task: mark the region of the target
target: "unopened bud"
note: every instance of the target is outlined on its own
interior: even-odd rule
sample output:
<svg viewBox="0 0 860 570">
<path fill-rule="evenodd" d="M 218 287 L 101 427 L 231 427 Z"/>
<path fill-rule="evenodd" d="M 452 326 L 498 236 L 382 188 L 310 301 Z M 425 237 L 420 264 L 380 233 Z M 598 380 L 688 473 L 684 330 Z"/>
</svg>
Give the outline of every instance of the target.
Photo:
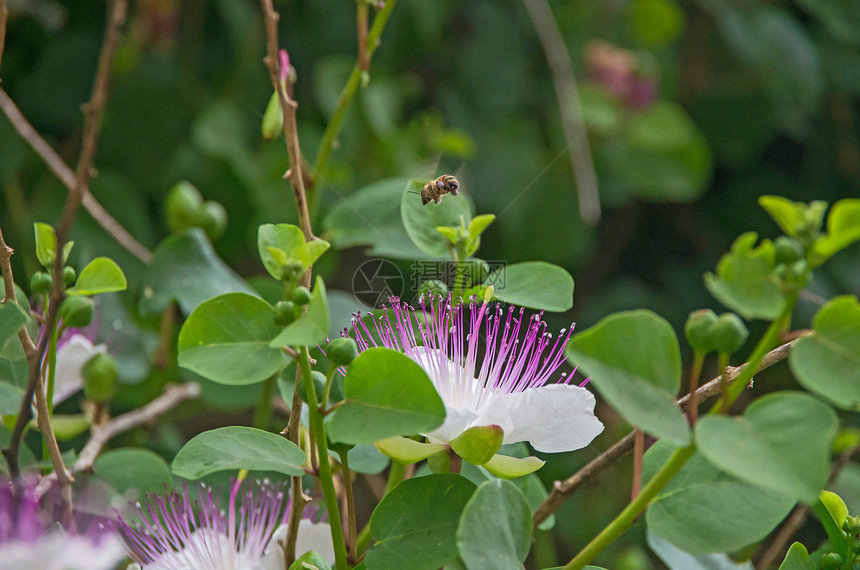
<svg viewBox="0 0 860 570">
<path fill-rule="evenodd" d="M 695 351 L 707 353 L 715 350 L 714 333 L 714 329 L 719 319 L 711 309 L 701 309 L 690 313 L 685 325 L 685 333 L 688 343 Z"/>
<path fill-rule="evenodd" d="M 340 337 L 332 340 L 327 346 L 326 354 L 333 364 L 337 366 L 346 366 L 350 364 L 358 354 L 358 349 L 356 343 L 353 339 L 345 337 Z"/>
<path fill-rule="evenodd" d="M 291 298 L 293 302 L 297 305 L 306 305 L 310 301 L 311 297 L 311 293 L 305 286 L 301 286 L 296 288 L 292 291 Z"/>
<path fill-rule="evenodd" d="M 87 399 L 96 403 L 103 403 L 109 401 L 116 393 L 118 386 L 119 371 L 116 362 L 113 357 L 106 353 L 98 353 L 87 361 L 82 370 L 84 381 L 84 394 Z"/>
<path fill-rule="evenodd" d="M 88 326 L 92 322 L 94 315 L 94 304 L 92 300 L 87 297 L 79 296 L 65 298 L 60 307 L 60 317 L 64 327 L 69 327 L 80 328 Z"/>
</svg>

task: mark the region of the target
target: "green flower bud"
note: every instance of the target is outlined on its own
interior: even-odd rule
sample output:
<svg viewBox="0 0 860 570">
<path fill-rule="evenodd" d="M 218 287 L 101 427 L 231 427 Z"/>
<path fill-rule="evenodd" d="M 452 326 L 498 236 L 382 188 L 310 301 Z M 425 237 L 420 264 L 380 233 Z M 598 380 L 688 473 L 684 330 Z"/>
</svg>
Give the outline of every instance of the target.
<svg viewBox="0 0 860 570">
<path fill-rule="evenodd" d="M 269 101 L 263 116 L 262 127 L 262 134 L 264 139 L 269 140 L 276 138 L 283 132 L 283 115 L 277 92 L 274 92 Z"/>
<path fill-rule="evenodd" d="M 720 316 L 713 330 L 713 341 L 715 349 L 719 352 L 723 353 L 730 354 L 738 350 L 744 343 L 748 337 L 749 333 L 741 318 L 733 313 L 726 313 Z"/>
<path fill-rule="evenodd" d="M 90 298 L 79 296 L 65 298 L 60 307 L 60 316 L 63 326 L 68 327 L 82 328 L 87 326 L 92 322 L 94 315 L 94 303 Z"/>
<path fill-rule="evenodd" d="M 803 245 L 797 240 L 793 238 L 785 236 L 780 236 L 774 241 L 775 251 L 775 261 L 778 263 L 784 263 L 789 264 L 805 258 L 805 251 Z"/>
<path fill-rule="evenodd" d="M 87 361 L 82 370 L 85 397 L 89 400 L 96 403 L 104 403 L 110 400 L 115 394 L 117 390 L 119 373 L 117 364 L 113 357 L 105 353 L 98 353 Z"/>
<path fill-rule="evenodd" d="M 274 307 L 274 317 L 275 323 L 281 326 L 287 326 L 295 320 L 295 304 L 290 301 L 278 301 Z"/>
<path fill-rule="evenodd" d="M 207 235 L 213 241 L 222 236 L 226 230 L 228 221 L 227 213 L 225 209 L 220 203 L 213 201 L 206 201 L 202 208 L 200 219 L 200 225 Z"/>
<path fill-rule="evenodd" d="M 318 371 L 311 371 L 311 378 L 314 385 L 318 403 L 321 399 L 324 391 L 326 380 L 326 376 Z M 305 402 L 309 402 L 307 396 L 305 379 L 303 377 L 299 382 L 299 386 L 298 386 L 300 398 Z"/>
<path fill-rule="evenodd" d="M 688 343 L 694 350 L 707 353 L 715 350 L 714 337 L 714 327 L 717 325 L 718 319 L 715 313 L 709 309 L 703 309 L 691 312 L 685 325 L 685 333 Z"/>
<path fill-rule="evenodd" d="M 166 203 L 166 214 L 168 227 L 173 231 L 177 231 L 198 225 L 200 220 L 203 206 L 203 199 L 198 189 L 188 181 L 180 181 L 172 187 L 167 196 Z"/>
<path fill-rule="evenodd" d="M 421 295 L 438 296 L 446 296 L 448 292 L 448 288 L 446 284 L 439 280 L 429 280 L 422 282 L 418 289 L 419 298 Z"/>
<path fill-rule="evenodd" d="M 802 277 L 807 273 L 808 269 L 808 262 L 804 259 L 795 262 L 790 265 L 789 268 L 790 275 L 796 278 Z"/>
<path fill-rule="evenodd" d="M 286 263 L 281 267 L 282 271 L 281 280 L 284 281 L 290 281 L 298 279 L 305 270 L 305 267 L 299 262 L 293 262 L 291 263 Z"/>
<path fill-rule="evenodd" d="M 291 298 L 293 302 L 297 305 L 306 305 L 310 301 L 311 297 L 311 292 L 305 287 L 301 286 L 296 288 L 292 291 Z"/>
<path fill-rule="evenodd" d="M 856 536 L 860 531 L 860 515 L 856 516 L 848 516 L 843 524 L 843 530 L 850 536 Z"/>
<path fill-rule="evenodd" d="M 70 266 L 65 266 L 62 271 L 63 282 L 66 287 L 73 285 L 76 279 L 76 272 L 74 268 Z"/>
<path fill-rule="evenodd" d="M 340 337 L 332 340 L 327 346 L 326 353 L 331 362 L 337 366 L 346 366 L 350 364 L 358 354 L 358 350 L 356 342 L 350 338 Z"/>
<path fill-rule="evenodd" d="M 33 274 L 31 278 L 30 285 L 31 294 L 35 296 L 40 295 L 45 295 L 49 294 L 53 281 L 51 275 L 45 272 L 40 271 Z"/>
<path fill-rule="evenodd" d="M 819 561 L 819 569 L 824 570 L 839 570 L 842 566 L 844 561 L 842 555 L 832 552 L 822 556 Z"/>
</svg>

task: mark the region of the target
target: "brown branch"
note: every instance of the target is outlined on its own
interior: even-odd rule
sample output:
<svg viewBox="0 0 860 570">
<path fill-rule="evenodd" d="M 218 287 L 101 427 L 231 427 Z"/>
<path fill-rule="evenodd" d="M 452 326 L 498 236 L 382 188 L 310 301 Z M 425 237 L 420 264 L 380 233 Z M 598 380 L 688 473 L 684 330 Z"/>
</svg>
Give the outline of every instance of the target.
<svg viewBox="0 0 860 570">
<path fill-rule="evenodd" d="M 72 170 L 45 140 L 39 135 L 6 92 L 0 87 L 0 107 L 18 133 L 42 159 L 54 175 L 70 190 L 76 185 L 76 175 Z M 133 255 L 146 264 L 152 261 L 152 252 L 135 239 L 98 201 L 91 193 L 87 185 L 83 189 L 82 204 L 84 208 L 102 228 L 122 246 Z"/>
<path fill-rule="evenodd" d="M 370 57 L 368 51 L 367 39 L 368 33 L 368 16 L 369 6 L 367 0 L 356 0 L 357 4 L 357 12 L 356 19 L 357 27 L 358 67 L 363 72 L 369 71 L 370 65 Z"/>
<path fill-rule="evenodd" d="M 597 179 L 583 119 L 577 84 L 572 68 L 572 63 L 562 36 L 547 0 L 522 0 L 530 16 L 549 65 L 561 116 L 563 129 L 567 140 L 571 163 L 577 187 L 577 194 L 581 219 L 586 223 L 592 225 L 600 221 L 601 213 Z"/>
<path fill-rule="evenodd" d="M 796 507 L 771 544 L 760 558 L 757 567 L 764 570 L 770 567 L 785 550 L 785 546 L 798 529 L 806 520 L 810 511 L 810 505 L 803 504 Z M 837 462 L 831 471 L 828 481 L 828 486 L 833 483 L 854 455 L 860 452 L 860 445 L 845 450 L 841 453 Z"/>
<path fill-rule="evenodd" d="M 547 498 L 534 513 L 534 524 L 538 525 L 560 507 L 562 503 L 578 489 L 595 478 L 632 449 L 634 442 L 634 430 L 598 456 L 569 478 L 562 481 L 555 481 L 552 490 Z M 759 372 L 787 358 L 796 341 L 791 341 L 776 348 L 766 354 L 757 370 Z M 721 376 L 717 376 L 696 391 L 697 397 L 699 402 L 721 393 Z M 743 364 L 737 367 L 728 367 L 727 374 L 727 379 L 729 383 L 735 380 L 748 364 Z M 690 396 L 689 394 L 677 400 L 681 409 L 686 409 Z"/>
</svg>

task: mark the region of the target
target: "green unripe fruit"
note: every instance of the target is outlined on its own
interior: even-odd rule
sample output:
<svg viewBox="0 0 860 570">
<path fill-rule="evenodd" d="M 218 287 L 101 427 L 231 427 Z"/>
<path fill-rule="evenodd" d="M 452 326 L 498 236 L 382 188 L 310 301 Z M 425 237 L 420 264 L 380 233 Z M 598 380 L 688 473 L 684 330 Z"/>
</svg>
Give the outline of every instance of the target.
<svg viewBox="0 0 860 570">
<path fill-rule="evenodd" d="M 444 297 L 448 292 L 448 288 L 446 284 L 439 280 L 429 280 L 422 282 L 418 289 L 418 293 L 419 297 L 423 295 L 426 296 L 435 297 L 440 295 Z"/>
<path fill-rule="evenodd" d="M 106 403 L 117 393 L 119 373 L 117 364 L 113 357 L 105 353 L 98 353 L 87 361 L 82 370 L 84 382 L 84 393 L 87 400 L 97 403 Z"/>
<path fill-rule="evenodd" d="M 201 218 L 201 212 L 203 208 L 203 199 L 198 189 L 188 181 L 180 181 L 171 188 L 166 199 L 166 210 L 167 224 L 171 231 L 177 231 L 198 225 Z"/>
<path fill-rule="evenodd" d="M 819 561 L 819 569 L 824 570 L 839 570 L 842 566 L 844 561 L 841 555 L 832 552 L 822 556 Z"/>
<path fill-rule="evenodd" d="M 70 286 L 75 283 L 76 277 L 76 272 L 74 268 L 70 266 L 65 266 L 62 271 L 63 282 L 66 287 Z"/>
<path fill-rule="evenodd" d="M 741 318 L 733 313 L 726 313 L 720 316 L 713 330 L 713 341 L 715 349 L 719 352 L 727 354 L 735 353 L 744 343 L 748 337 L 749 333 Z"/>
<path fill-rule="evenodd" d="M 318 402 L 321 400 L 324 391 L 326 380 L 326 376 L 318 371 L 312 371 L 311 376 Z M 298 388 L 300 397 L 304 402 L 308 403 L 309 401 L 307 397 L 306 386 L 306 382 L 304 378 L 301 377 Z"/>
<path fill-rule="evenodd" d="M 295 320 L 295 304 L 290 301 L 280 301 L 274 305 L 274 317 L 275 323 L 281 326 L 287 326 Z"/>
<path fill-rule="evenodd" d="M 305 287 L 301 286 L 296 288 L 292 291 L 291 298 L 293 302 L 297 305 L 306 305 L 310 301 L 311 297 L 311 292 Z"/>
<path fill-rule="evenodd" d="M 222 236 L 226 230 L 228 221 L 227 213 L 224 207 L 220 203 L 212 201 L 207 201 L 202 207 L 200 219 L 200 225 L 207 235 L 213 241 Z"/>
<path fill-rule="evenodd" d="M 331 362 L 337 366 L 346 366 L 350 364 L 358 354 L 358 349 L 355 341 L 350 338 L 340 337 L 332 340 L 328 345 L 326 350 L 326 354 L 329 358 Z"/>
<path fill-rule="evenodd" d="M 703 309 L 691 312 L 685 325 L 685 333 L 688 343 L 694 350 L 707 353 L 715 350 L 715 345 L 713 336 L 714 332 L 714 328 L 717 324 L 718 318 L 712 310 L 708 309 Z"/>
<path fill-rule="evenodd" d="M 793 238 L 785 236 L 780 236 L 774 241 L 775 253 L 775 262 L 789 264 L 804 258 L 806 253 L 802 244 L 797 240 Z"/>
<path fill-rule="evenodd" d="M 92 322 L 94 315 L 94 304 L 92 300 L 86 297 L 74 296 L 76 297 L 67 297 L 62 303 L 60 307 L 60 317 L 64 327 L 69 327 L 80 328 L 88 326 Z"/>
<path fill-rule="evenodd" d="M 53 281 L 51 275 L 45 272 L 40 271 L 33 274 L 30 281 L 30 286 L 31 294 L 35 296 L 40 295 L 46 295 L 50 293 Z"/>
</svg>

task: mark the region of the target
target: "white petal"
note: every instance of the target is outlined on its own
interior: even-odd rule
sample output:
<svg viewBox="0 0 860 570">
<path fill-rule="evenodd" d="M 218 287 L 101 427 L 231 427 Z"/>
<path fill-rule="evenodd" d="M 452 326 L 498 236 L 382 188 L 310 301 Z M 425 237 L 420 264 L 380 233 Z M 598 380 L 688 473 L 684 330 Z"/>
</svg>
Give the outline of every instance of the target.
<svg viewBox="0 0 860 570">
<path fill-rule="evenodd" d="M 265 549 L 263 558 L 258 565 L 254 567 L 254 570 L 284 570 L 285 566 L 284 561 L 283 551 L 279 543 L 285 540 L 287 532 L 287 525 L 283 524 L 276 529 Z"/>
<path fill-rule="evenodd" d="M 425 434 L 433 443 L 448 443 L 459 435 L 466 429 L 472 425 L 479 416 L 473 411 L 464 409 L 453 409 L 446 406 L 446 417 L 442 425 L 432 432 Z"/>
<path fill-rule="evenodd" d="M 55 570 L 64 570 L 81 567 L 82 561 L 86 561 L 86 568 L 94 570 L 110 570 L 116 567 L 119 562 L 126 557 L 125 550 L 116 538 L 111 535 L 105 535 L 97 543 L 86 537 L 69 536 L 61 532 L 52 532 L 33 542 L 14 541 L 0 545 L 0 568 L 7 570 L 30 570 L 34 569 Z"/>
<path fill-rule="evenodd" d="M 500 425 L 504 431 L 504 443 L 527 441 L 538 451 L 551 453 L 575 450 L 587 446 L 603 429 L 603 425 L 594 415 L 595 398 L 587 389 L 571 385 L 553 384 L 512 394 L 496 394 L 471 425 Z"/>
<path fill-rule="evenodd" d="M 74 334 L 57 350 L 55 380 L 53 398 L 53 404 L 56 405 L 72 395 L 83 387 L 82 368 L 90 358 L 96 354 L 106 352 L 105 344 L 94 346 L 90 340 L 81 334 Z"/>
<path fill-rule="evenodd" d="M 306 519 L 302 519 L 299 524 L 299 528 L 296 546 L 296 553 L 297 557 L 311 550 L 317 551 L 324 560 L 333 565 L 335 561 L 334 549 L 332 543 L 330 526 L 326 523 L 314 523 Z M 266 548 L 263 560 L 253 570 L 284 570 L 283 550 L 278 542 L 286 540 L 287 525 L 283 524 L 276 529 Z"/>
</svg>

